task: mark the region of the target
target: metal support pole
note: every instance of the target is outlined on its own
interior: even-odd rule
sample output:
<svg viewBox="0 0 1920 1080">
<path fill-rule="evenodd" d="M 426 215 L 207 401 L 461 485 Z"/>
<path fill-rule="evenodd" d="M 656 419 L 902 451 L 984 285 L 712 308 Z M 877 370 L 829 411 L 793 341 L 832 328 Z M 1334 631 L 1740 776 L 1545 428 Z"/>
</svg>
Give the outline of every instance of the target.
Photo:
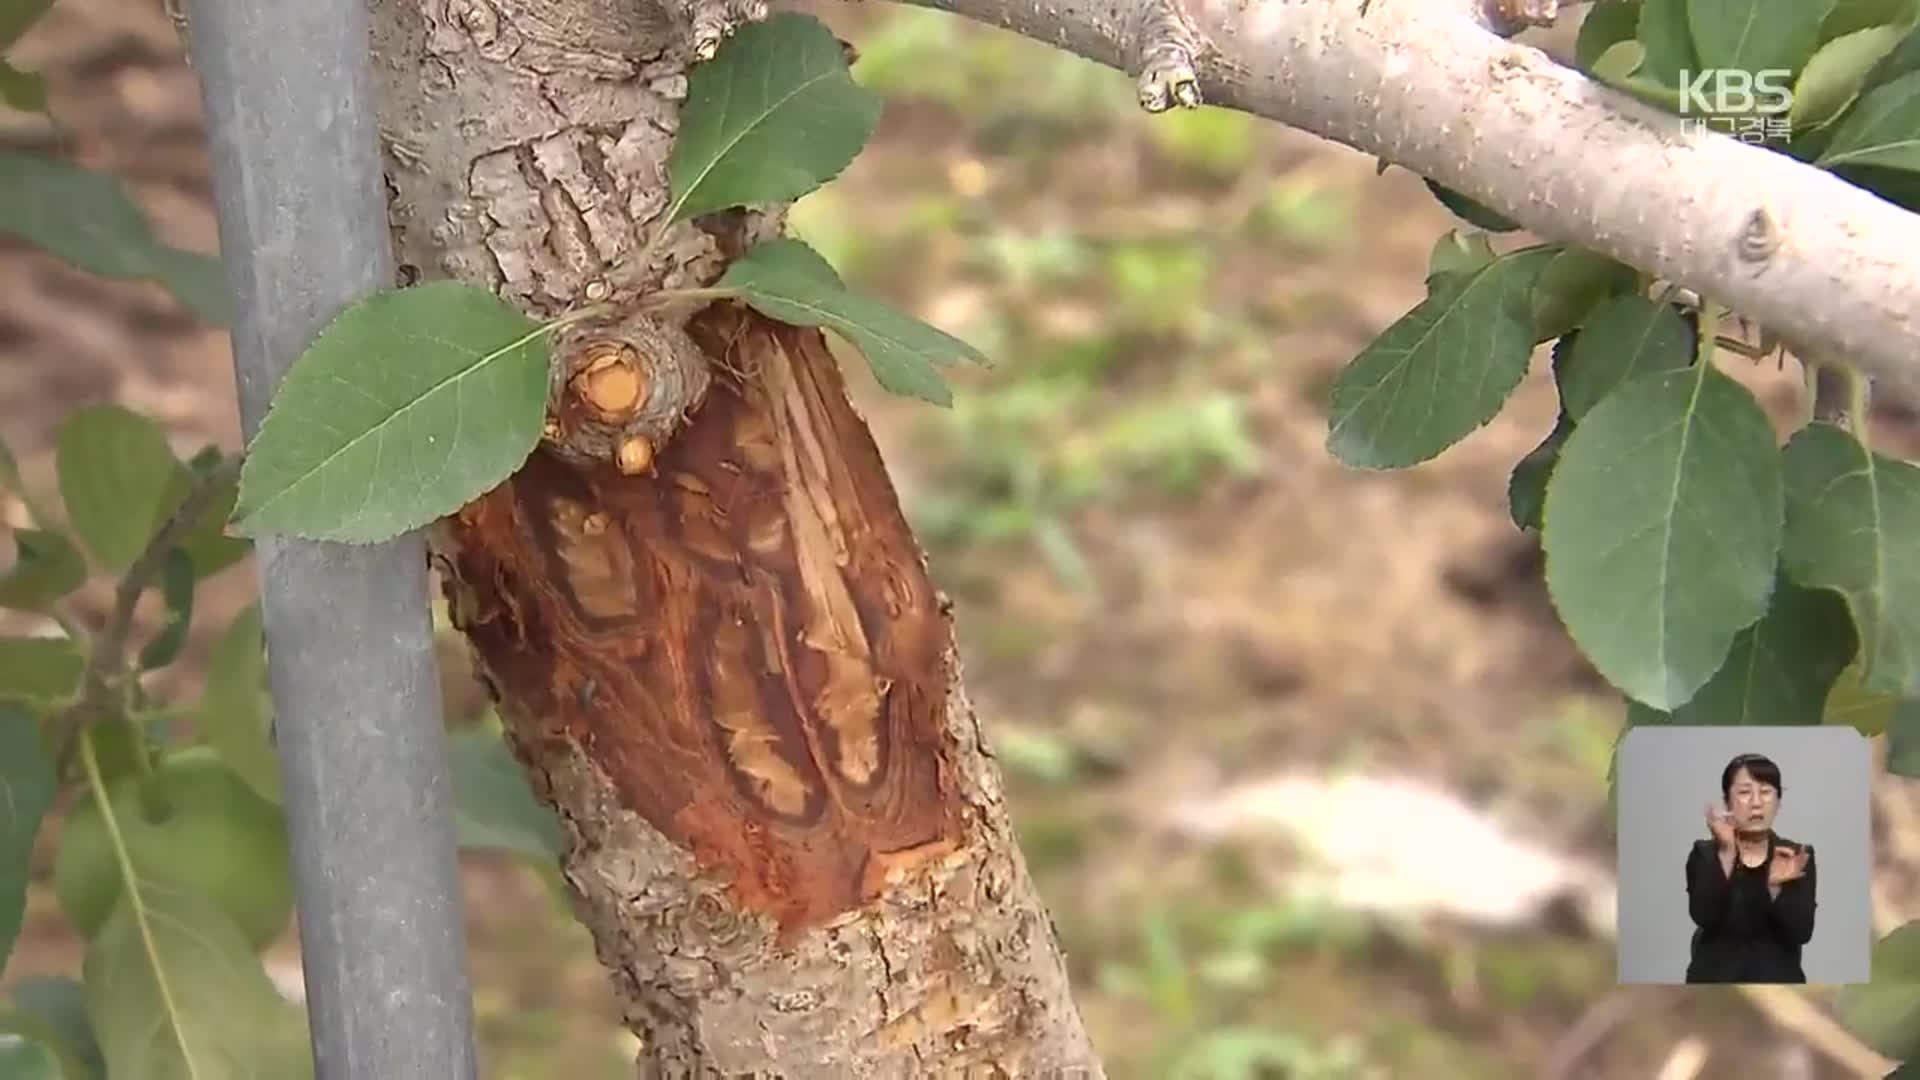
<svg viewBox="0 0 1920 1080">
<path fill-rule="evenodd" d="M 278 746 L 292 850 L 314 1059 L 319 1080 L 469 1080 L 476 1075 L 464 928 L 423 541 L 413 534 L 379 546 L 355 546 L 266 539 L 256 545 Z M 366 0 L 189 0 L 191 54 L 202 83 L 214 167 L 221 245 L 234 302 L 233 345 L 243 431 L 252 438 L 284 373 L 323 325 L 352 301 L 394 282 L 369 65 Z"/>
</svg>

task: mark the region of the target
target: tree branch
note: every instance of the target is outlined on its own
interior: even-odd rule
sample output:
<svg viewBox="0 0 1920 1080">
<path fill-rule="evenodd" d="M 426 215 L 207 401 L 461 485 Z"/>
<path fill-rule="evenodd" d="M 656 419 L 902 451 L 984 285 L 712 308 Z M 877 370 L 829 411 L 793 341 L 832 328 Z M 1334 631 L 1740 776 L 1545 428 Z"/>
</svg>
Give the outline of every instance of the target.
<svg viewBox="0 0 1920 1080">
<path fill-rule="evenodd" d="M 126 649 L 140 597 L 160 573 L 171 550 L 208 511 L 222 488 L 236 476 L 243 458 L 234 455 L 200 476 L 117 582 L 113 610 L 91 648 L 76 701 L 51 720 L 55 757 L 63 774 L 81 729 L 94 719 L 119 710 L 115 690 L 126 669 Z"/>
<path fill-rule="evenodd" d="M 1766 326 L 1795 351 L 1848 362 L 1907 394 L 1920 393 L 1920 331 L 1912 301 L 1920 292 L 1920 217 L 1828 173 L 1769 150 L 1705 131 L 1590 80 L 1532 47 L 1511 43 L 1492 31 L 1479 0 L 907 0 L 1007 29 L 1134 74 L 1150 56 L 1161 68 L 1141 80 L 1164 79 L 1169 25 L 1195 46 L 1188 57 L 1204 101 L 1282 122 L 1398 164 L 1468 195 L 1546 239 L 1579 245 L 1690 288 Z"/>
</svg>

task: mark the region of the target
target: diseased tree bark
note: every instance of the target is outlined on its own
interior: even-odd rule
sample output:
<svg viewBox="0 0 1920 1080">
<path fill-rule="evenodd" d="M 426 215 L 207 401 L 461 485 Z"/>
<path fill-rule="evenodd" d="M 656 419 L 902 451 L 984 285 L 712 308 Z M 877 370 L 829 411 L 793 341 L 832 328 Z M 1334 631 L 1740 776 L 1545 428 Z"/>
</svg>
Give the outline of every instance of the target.
<svg viewBox="0 0 1920 1080">
<path fill-rule="evenodd" d="M 914 1076 L 919 1075 L 1100 1076 L 1072 1001 L 1060 953 L 1007 821 L 997 774 L 963 690 L 945 601 L 934 588 L 881 461 L 819 332 L 780 325 L 738 306 L 717 305 L 687 323 L 625 315 L 573 327 L 556 340 L 556 402 L 546 439 L 516 476 L 438 526 L 434 544 L 456 623 L 466 634 L 537 790 L 567 822 L 566 880 L 642 1043 L 642 1075 Z M 733 213 L 677 228 L 646 265 L 636 259 L 667 203 L 664 167 L 685 86 L 686 33 L 630 0 L 375 0 L 374 40 L 395 240 L 404 278 L 446 275 L 485 286 L 536 316 L 589 300 L 621 308 L 657 288 L 709 285 L 752 240 L 778 231 L 779 215 Z"/>
</svg>

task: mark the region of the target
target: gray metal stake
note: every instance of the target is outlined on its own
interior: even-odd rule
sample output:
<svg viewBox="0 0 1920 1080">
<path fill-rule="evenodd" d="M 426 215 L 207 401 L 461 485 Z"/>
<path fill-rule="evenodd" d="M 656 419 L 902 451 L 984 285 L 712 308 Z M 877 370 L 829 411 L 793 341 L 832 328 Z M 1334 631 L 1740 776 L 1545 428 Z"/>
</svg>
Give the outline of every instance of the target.
<svg viewBox="0 0 1920 1080">
<path fill-rule="evenodd" d="M 469 980 L 424 545 L 416 533 L 375 547 L 264 539 L 256 545 L 277 737 L 292 849 L 313 1052 L 319 1080 L 467 1080 L 476 1076 Z M 222 249 L 234 303 L 232 338 L 243 431 L 252 438 L 283 375 L 321 327 L 351 302 L 393 282 L 363 0 L 189 0 L 189 36 L 208 118 Z"/>
</svg>

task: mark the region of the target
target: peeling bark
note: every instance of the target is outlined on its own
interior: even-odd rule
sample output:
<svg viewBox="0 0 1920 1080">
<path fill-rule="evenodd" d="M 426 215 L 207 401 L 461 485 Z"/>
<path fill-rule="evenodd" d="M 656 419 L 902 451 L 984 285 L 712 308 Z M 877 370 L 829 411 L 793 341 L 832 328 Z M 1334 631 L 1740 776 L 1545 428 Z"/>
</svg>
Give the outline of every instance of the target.
<svg viewBox="0 0 1920 1080">
<path fill-rule="evenodd" d="M 722 303 L 685 323 L 629 315 L 573 326 L 558 338 L 548 436 L 516 475 L 436 527 L 433 547 L 450 603 L 537 791 L 566 821 L 565 879 L 642 1045 L 641 1075 L 913 1076 L 917 1075 L 1100 1076 L 1072 1000 L 1053 929 L 1035 893 L 1004 811 L 998 775 L 964 692 L 945 599 L 935 590 L 879 456 L 822 336 Z M 667 202 L 664 170 L 699 12 L 667 16 L 626 0 L 376 0 L 374 38 L 395 241 L 405 280 L 444 275 L 482 285 L 536 316 L 592 301 L 620 311 L 658 288 L 709 285 L 746 246 L 779 230 L 780 214 L 729 213 L 678 226 L 640 262 Z"/>
</svg>

